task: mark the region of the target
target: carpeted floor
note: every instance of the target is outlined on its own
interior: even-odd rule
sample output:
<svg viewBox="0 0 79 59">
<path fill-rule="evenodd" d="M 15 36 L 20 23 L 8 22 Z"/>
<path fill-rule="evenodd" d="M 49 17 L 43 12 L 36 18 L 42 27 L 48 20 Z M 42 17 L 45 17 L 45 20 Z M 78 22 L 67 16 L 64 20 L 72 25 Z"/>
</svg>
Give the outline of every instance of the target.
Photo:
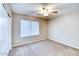
<svg viewBox="0 0 79 59">
<path fill-rule="evenodd" d="M 72 48 L 62 44 L 54 42 L 55 41 L 48 40 L 44 40 L 46 41 L 42 41 L 30 44 L 21 46 L 14 48 L 10 51 L 9 56 L 79 56 L 79 50 L 77 49 Z"/>
</svg>

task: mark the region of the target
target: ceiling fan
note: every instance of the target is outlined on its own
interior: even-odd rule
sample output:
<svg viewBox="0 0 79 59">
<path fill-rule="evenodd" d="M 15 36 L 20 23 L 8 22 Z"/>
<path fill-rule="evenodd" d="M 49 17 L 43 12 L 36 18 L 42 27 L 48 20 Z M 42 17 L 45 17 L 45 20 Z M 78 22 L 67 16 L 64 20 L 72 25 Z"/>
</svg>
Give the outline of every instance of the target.
<svg viewBox="0 0 79 59">
<path fill-rule="evenodd" d="M 52 5 L 50 9 L 50 5 L 46 3 L 41 3 L 41 6 L 39 7 L 34 11 L 30 12 L 31 13 L 34 15 L 28 17 L 32 18 L 45 19 L 49 19 L 55 16 L 56 14 L 57 16 L 58 11 L 57 10 L 53 10 Z"/>
<path fill-rule="evenodd" d="M 50 16 L 50 15 L 58 13 L 58 11 L 56 10 L 52 10 L 52 8 L 50 8 L 50 7 L 47 3 L 43 3 L 41 9 L 41 11 L 35 15 L 38 15 L 46 17 Z"/>
</svg>

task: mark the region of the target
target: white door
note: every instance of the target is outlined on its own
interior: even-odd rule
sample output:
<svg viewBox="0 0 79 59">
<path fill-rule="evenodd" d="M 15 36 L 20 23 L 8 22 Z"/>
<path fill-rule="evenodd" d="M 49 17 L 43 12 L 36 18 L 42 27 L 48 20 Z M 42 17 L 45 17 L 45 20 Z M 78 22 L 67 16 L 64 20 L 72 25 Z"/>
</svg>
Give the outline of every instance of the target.
<svg viewBox="0 0 79 59">
<path fill-rule="evenodd" d="M 9 50 L 10 48 L 11 50 L 11 36 L 10 32 L 11 34 L 11 30 L 10 27 L 11 29 L 10 24 L 11 26 L 10 22 L 10 18 L 8 16 L 6 11 L 2 5 L 1 3 L 0 6 L 0 55 L 4 55 L 8 54 Z"/>
</svg>

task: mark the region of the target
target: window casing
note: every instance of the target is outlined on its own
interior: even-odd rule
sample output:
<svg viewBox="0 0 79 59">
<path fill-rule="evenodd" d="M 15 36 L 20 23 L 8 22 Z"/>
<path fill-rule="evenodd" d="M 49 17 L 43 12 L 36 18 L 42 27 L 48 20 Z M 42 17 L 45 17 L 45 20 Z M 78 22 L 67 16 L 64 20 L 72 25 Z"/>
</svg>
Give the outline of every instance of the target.
<svg viewBox="0 0 79 59">
<path fill-rule="evenodd" d="M 21 20 L 20 25 L 20 36 L 22 37 L 26 37 L 38 35 L 40 34 L 39 31 L 39 21 L 26 20 Z"/>
</svg>

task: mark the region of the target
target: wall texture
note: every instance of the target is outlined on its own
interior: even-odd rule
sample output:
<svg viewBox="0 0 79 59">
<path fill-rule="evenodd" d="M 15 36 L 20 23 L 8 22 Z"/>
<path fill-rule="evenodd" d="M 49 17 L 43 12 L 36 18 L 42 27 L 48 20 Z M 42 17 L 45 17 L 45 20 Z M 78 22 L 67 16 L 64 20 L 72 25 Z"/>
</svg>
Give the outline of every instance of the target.
<svg viewBox="0 0 79 59">
<path fill-rule="evenodd" d="M 40 35 L 36 36 L 34 36 L 23 38 L 20 37 L 20 20 L 23 18 L 28 19 L 27 16 L 20 15 L 16 14 L 13 14 L 13 20 L 12 18 L 13 24 L 12 22 L 13 26 L 12 24 L 13 31 L 12 29 L 13 35 L 12 33 L 13 41 L 12 40 L 13 44 L 12 43 L 13 47 L 15 47 L 19 45 L 30 43 L 38 41 L 47 39 L 48 37 L 47 32 L 48 34 L 48 30 L 46 29 L 48 29 L 48 25 L 47 20 L 39 19 L 35 19 L 38 20 L 40 23 Z M 32 20 L 31 18 L 30 20 Z"/>
<path fill-rule="evenodd" d="M 64 6 L 63 5 L 63 9 L 62 6 L 59 10 L 61 11 L 59 11 L 60 13 L 58 17 L 57 15 L 57 17 L 50 20 L 49 19 L 48 26 L 48 34 L 49 32 L 48 37 L 50 40 L 58 41 L 57 42 L 65 44 L 72 47 L 77 48 L 79 49 L 79 7 L 78 9 L 79 5 L 79 4 L 68 4 Z"/>
<path fill-rule="evenodd" d="M 53 18 L 50 20 L 49 21 L 41 19 L 35 19 L 38 20 L 40 23 L 40 35 L 39 36 L 35 36 L 23 38 L 20 38 L 20 21 L 22 18 L 26 18 L 27 20 L 27 16 L 20 15 L 16 14 L 13 14 L 13 18 L 12 23 L 13 21 L 12 25 L 13 23 L 12 27 L 13 29 L 12 30 L 13 34 L 12 32 L 13 41 L 13 45 L 12 43 L 13 47 L 20 45 L 29 43 L 38 41 L 47 39 L 48 38 L 51 40 L 53 40 L 63 44 L 65 44 L 72 47 L 77 48 L 79 49 L 79 4 L 75 3 L 77 4 L 74 3 L 72 4 L 63 4 L 57 7 L 58 12 L 58 16 L 57 16 L 54 18 Z"/>
</svg>

